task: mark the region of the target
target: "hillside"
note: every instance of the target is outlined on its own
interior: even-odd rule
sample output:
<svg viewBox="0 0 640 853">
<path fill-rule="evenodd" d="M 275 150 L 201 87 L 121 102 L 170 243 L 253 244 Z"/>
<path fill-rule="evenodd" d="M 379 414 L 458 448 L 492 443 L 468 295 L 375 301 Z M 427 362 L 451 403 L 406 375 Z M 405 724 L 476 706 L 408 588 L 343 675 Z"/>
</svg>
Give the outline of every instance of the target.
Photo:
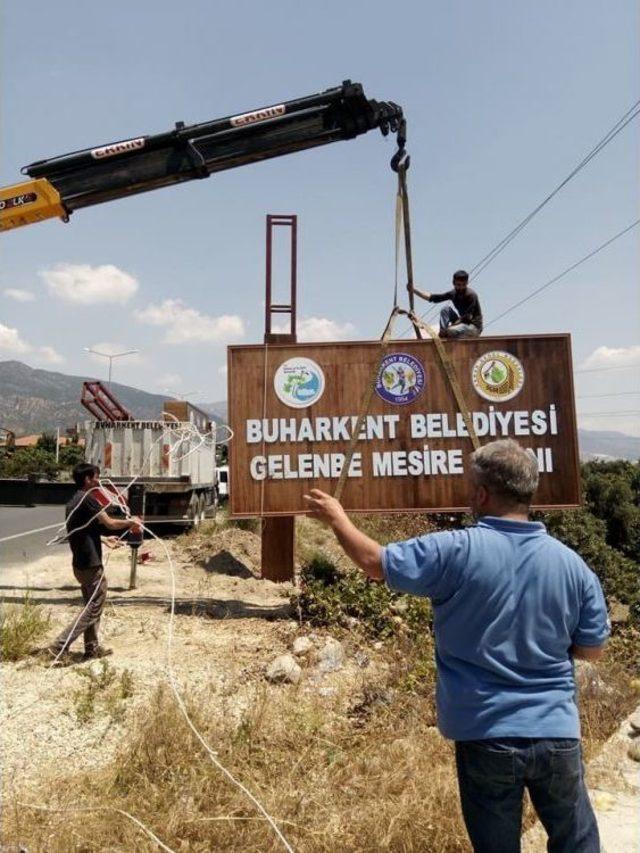
<svg viewBox="0 0 640 853">
<path fill-rule="evenodd" d="M 21 435 L 71 427 L 90 416 L 79 403 L 82 382 L 93 377 L 72 376 L 61 373 L 32 368 L 19 361 L 2 361 L 0 365 L 0 425 Z M 581 459 L 618 458 L 633 461 L 640 459 L 640 438 L 617 432 L 578 430 Z M 161 411 L 167 396 L 150 393 L 114 382 L 112 388 L 115 394 L 136 417 L 143 419 L 155 419 Z M 226 422 L 228 415 L 227 400 L 197 404 L 217 422 Z"/>
<path fill-rule="evenodd" d="M 613 431 L 598 431 L 578 430 L 580 453 L 582 459 L 604 458 L 613 459 L 624 459 L 630 461 L 636 461 L 640 459 L 640 438 Z"/>
<path fill-rule="evenodd" d="M 0 424 L 20 435 L 73 427 L 77 422 L 86 420 L 91 416 L 80 404 L 82 381 L 96 377 L 72 376 L 61 373 L 32 368 L 18 361 L 0 361 Z M 112 391 L 136 417 L 143 419 L 155 419 L 160 415 L 166 395 L 153 394 L 117 383 L 112 383 Z"/>
</svg>

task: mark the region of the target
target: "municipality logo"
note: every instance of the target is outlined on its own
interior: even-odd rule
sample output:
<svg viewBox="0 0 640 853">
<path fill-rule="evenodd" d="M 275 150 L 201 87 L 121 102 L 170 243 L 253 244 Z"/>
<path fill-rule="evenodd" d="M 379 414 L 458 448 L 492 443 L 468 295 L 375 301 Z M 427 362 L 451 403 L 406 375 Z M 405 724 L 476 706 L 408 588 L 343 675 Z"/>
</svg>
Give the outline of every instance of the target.
<svg viewBox="0 0 640 853">
<path fill-rule="evenodd" d="M 385 357 L 382 362 L 376 380 L 375 388 L 377 395 L 387 402 L 398 405 L 404 405 L 413 402 L 423 391 L 425 384 L 425 372 L 421 363 L 411 356 L 405 353 L 394 353 Z"/>
<path fill-rule="evenodd" d="M 278 398 L 286 405 L 293 408 L 305 408 L 320 400 L 325 388 L 325 379 L 323 371 L 317 363 L 307 358 L 300 357 L 289 359 L 279 366 L 274 376 L 274 389 Z"/>
<path fill-rule="evenodd" d="M 485 399 L 494 402 L 500 402 L 507 401 L 515 397 L 521 390 L 524 384 L 524 370 L 522 364 L 515 356 L 503 351 L 491 351 L 478 358 L 472 369 L 472 383 L 478 394 Z"/>
</svg>

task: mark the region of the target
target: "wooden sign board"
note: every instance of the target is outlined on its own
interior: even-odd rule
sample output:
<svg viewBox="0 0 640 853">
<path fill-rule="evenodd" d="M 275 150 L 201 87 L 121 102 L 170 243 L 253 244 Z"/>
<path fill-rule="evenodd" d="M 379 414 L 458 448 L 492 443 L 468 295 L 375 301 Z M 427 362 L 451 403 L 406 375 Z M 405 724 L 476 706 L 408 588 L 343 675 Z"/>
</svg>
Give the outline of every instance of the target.
<svg viewBox="0 0 640 853">
<path fill-rule="evenodd" d="M 233 516 L 289 515 L 305 511 L 302 495 L 315 487 L 334 493 L 367 388 L 375 380 L 375 389 L 342 495 L 342 504 L 350 511 L 458 511 L 468 508 L 468 457 L 473 448 L 432 340 L 395 340 L 383 346 L 378 342 L 236 346 L 228 347 L 229 418 L 234 437 L 230 444 L 230 509 Z M 508 436 L 532 451 L 539 462 L 540 484 L 534 501 L 537 508 L 576 507 L 580 502 L 579 462 L 569 334 L 546 335 L 478 338 L 444 342 L 481 444 Z"/>
</svg>

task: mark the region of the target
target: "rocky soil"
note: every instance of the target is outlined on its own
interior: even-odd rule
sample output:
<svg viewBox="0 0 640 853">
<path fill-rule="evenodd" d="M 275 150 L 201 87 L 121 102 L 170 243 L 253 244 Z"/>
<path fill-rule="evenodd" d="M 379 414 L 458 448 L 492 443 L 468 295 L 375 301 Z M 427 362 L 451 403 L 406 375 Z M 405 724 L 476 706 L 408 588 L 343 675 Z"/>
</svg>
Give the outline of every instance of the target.
<svg viewBox="0 0 640 853">
<path fill-rule="evenodd" d="M 81 661 L 82 641 L 75 643 L 70 666 L 50 668 L 49 661 L 37 655 L 16 663 L 1 663 L 0 742 L 3 758 L 3 786 L 6 794 L 11 788 L 29 789 L 42 777 L 67 774 L 106 763 L 129 730 L 132 721 L 166 674 L 171 572 L 165 549 L 170 553 L 175 573 L 176 590 L 172 653 L 174 671 L 181 690 L 217 706 L 222 714 L 240 715 L 258 690 L 282 690 L 281 683 L 301 683 L 299 689 L 327 697 L 327 701 L 343 702 L 351 690 L 358 692 L 362 670 L 370 661 L 354 646 L 348 650 L 324 633 L 302 629 L 289 600 L 294 587 L 290 584 L 275 584 L 259 579 L 260 539 L 253 533 L 231 528 L 219 531 L 214 528 L 212 532 L 144 546 L 151 559 L 138 567 L 138 589 L 129 591 L 129 548 L 111 552 L 107 569 L 110 591 L 101 626 L 101 641 L 115 652 L 107 661 L 116 683 L 126 671 L 133 695 L 107 706 L 98 694 L 89 720 L 83 712 L 89 682 L 100 678 L 101 662 L 86 663 Z M 57 553 L 22 567 L 2 570 L 5 604 L 20 603 L 25 593 L 51 613 L 49 641 L 80 612 L 80 598 L 67 553 Z M 288 656 L 290 674 L 266 677 L 283 656 Z"/>
</svg>

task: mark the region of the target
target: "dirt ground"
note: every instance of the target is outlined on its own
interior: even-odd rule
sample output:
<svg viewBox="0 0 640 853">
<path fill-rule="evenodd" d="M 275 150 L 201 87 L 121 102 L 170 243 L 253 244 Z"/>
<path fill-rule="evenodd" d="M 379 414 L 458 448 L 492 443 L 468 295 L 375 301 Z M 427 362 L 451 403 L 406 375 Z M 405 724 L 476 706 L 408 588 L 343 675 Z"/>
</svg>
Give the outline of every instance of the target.
<svg viewBox="0 0 640 853">
<path fill-rule="evenodd" d="M 117 722 L 98 714 L 92 721 L 80 723 L 76 718 L 74 696 L 86 683 L 79 672 L 91 666 L 98 673 L 99 663 L 81 663 L 82 639 L 73 646 L 75 662 L 72 666 L 50 669 L 45 661 L 35 657 L 16 663 L 3 663 L 0 708 L 4 785 L 24 785 L 55 769 L 76 770 L 99 765 L 111 758 L 115 744 L 126 735 L 128 720 L 151 694 L 160 679 L 165 677 L 171 577 L 163 547 L 156 541 L 143 547 L 153 558 L 138 568 L 138 589 L 129 591 L 129 548 L 111 552 L 107 570 L 110 592 L 101 625 L 101 641 L 115 651 L 108 661 L 117 673 L 130 671 L 133 689 L 124 720 Z M 206 693 L 213 701 L 233 695 L 236 712 L 248 699 L 251 685 L 277 653 L 285 652 L 298 625 L 290 616 L 290 586 L 259 580 L 252 571 L 259 546 L 254 535 L 231 530 L 224 549 L 203 565 L 194 565 L 194 557 L 174 540 L 166 543 L 173 560 L 176 578 L 176 611 L 173 636 L 173 663 L 178 682 L 187 690 Z M 49 641 L 80 612 L 81 602 L 67 553 L 57 553 L 20 568 L 2 570 L 5 603 L 20 602 L 28 589 L 32 601 L 42 605 L 52 614 Z"/>
<path fill-rule="evenodd" d="M 171 575 L 163 546 L 156 541 L 143 546 L 152 559 L 139 566 L 138 589 L 129 591 L 129 548 L 111 552 L 107 569 L 110 591 L 101 629 L 101 641 L 115 650 L 108 662 L 116 674 L 131 673 L 132 696 L 124 702 L 121 719 L 101 711 L 85 722 L 78 719 L 78 698 L 87 682 L 80 672 L 91 667 L 99 674 L 99 664 L 80 663 L 81 639 L 76 646 L 76 660 L 71 666 L 51 669 L 38 657 L 1 665 L 0 744 L 3 754 L 3 794 L 19 791 L 23 797 L 42 780 L 106 764 L 129 731 L 132 720 L 152 694 L 160 680 L 165 678 Z M 214 528 L 204 547 L 202 538 L 192 537 L 165 541 L 174 564 L 176 580 L 176 610 L 173 645 L 174 672 L 181 688 L 214 704 L 221 714 L 240 714 L 251 702 L 257 688 L 265 689 L 264 668 L 278 655 L 289 651 L 294 637 L 310 632 L 300 625 L 288 599 L 294 587 L 259 580 L 260 538 L 246 530 Z M 606 852 L 640 850 L 640 765 L 627 757 L 630 727 L 627 720 L 589 767 L 589 781 Z M 19 603 L 28 589 L 32 600 L 51 612 L 50 640 L 79 613 L 80 599 L 67 554 L 58 552 L 22 567 L 2 570 L 3 601 Z M 340 672 L 307 674 L 300 688 L 327 696 L 328 704 L 361 685 L 362 675 L 356 647 L 347 646 L 346 661 Z M 525 838 L 523 850 L 529 853 L 545 850 L 544 833 L 536 826 Z M 375 650 L 367 649 L 375 668 Z M 317 634 L 312 638 L 319 645 L 325 638 Z"/>
</svg>

